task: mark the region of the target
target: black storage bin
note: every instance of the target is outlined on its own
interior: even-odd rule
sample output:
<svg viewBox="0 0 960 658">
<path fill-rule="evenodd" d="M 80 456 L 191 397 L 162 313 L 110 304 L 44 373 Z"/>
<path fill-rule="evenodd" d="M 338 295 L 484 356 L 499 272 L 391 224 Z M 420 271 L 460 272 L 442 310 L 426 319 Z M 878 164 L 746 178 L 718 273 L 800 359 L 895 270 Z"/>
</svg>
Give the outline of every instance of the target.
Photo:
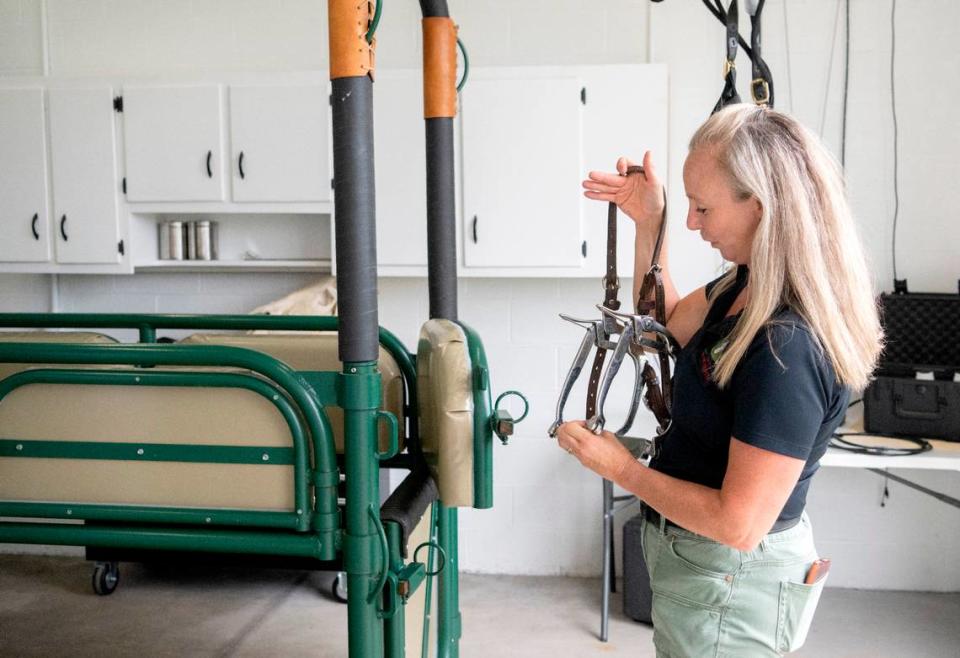
<svg viewBox="0 0 960 658">
<path fill-rule="evenodd" d="M 641 539 L 642 514 L 638 514 L 626 521 L 623 527 L 623 608 L 626 615 L 636 621 L 647 623 L 652 623 L 652 593 L 648 571 L 643 555 Z"/>
<path fill-rule="evenodd" d="M 960 441 L 960 382 L 954 382 L 955 373 L 960 373 L 960 295 L 924 293 L 884 294 L 881 298 L 886 344 L 875 378 L 864 393 L 864 427 L 868 433 L 903 435 Z M 918 373 L 926 373 L 926 379 L 918 378 Z"/>
</svg>

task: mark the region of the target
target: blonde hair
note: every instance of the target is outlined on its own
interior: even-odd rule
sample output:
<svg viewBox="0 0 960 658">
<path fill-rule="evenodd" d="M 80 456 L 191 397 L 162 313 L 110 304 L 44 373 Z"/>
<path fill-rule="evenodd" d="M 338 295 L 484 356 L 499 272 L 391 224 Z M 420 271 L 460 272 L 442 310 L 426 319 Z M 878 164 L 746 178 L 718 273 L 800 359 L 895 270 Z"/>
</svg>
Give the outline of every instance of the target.
<svg viewBox="0 0 960 658">
<path fill-rule="evenodd" d="M 816 136 L 791 117 L 769 108 L 737 103 L 712 115 L 691 138 L 690 151 L 706 148 L 713 153 L 728 176 L 733 193 L 740 199 L 757 198 L 763 210 L 751 249 L 749 298 L 713 374 L 719 387 L 727 386 L 738 364 L 759 331 L 767 325 L 780 306 L 785 305 L 803 317 L 833 367 L 839 382 L 859 391 L 867 386 L 882 347 L 883 336 L 866 260 L 846 196 L 845 182 L 839 165 Z M 711 292 L 710 303 L 734 282 L 736 271 L 734 267 Z"/>
</svg>

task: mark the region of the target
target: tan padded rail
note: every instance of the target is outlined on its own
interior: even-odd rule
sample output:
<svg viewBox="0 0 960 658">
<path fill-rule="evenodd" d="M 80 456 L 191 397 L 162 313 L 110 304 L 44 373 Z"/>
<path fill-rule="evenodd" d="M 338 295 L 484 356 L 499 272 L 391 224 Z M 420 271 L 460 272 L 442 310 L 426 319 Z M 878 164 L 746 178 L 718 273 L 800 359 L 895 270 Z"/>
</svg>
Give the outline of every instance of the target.
<svg viewBox="0 0 960 658">
<path fill-rule="evenodd" d="M 372 2 L 365 0 L 328 0 L 330 67 L 330 80 L 350 77 L 373 76 L 375 65 L 375 38 L 370 45 L 366 40 L 366 35 L 373 12 Z"/>
<path fill-rule="evenodd" d="M 473 455 L 473 412 L 472 367 L 463 330 L 450 320 L 432 319 L 422 326 L 418 343 L 417 364 L 417 382 L 421 437 L 424 454 L 438 484 L 441 502 L 448 507 L 472 507 L 474 486 Z"/>
<path fill-rule="evenodd" d="M 334 332 L 308 335 L 295 334 L 238 335 L 220 334 L 196 334 L 183 339 L 180 343 L 222 345 L 252 349 L 269 355 L 300 371 L 342 371 L 342 364 L 339 360 L 337 336 Z M 400 427 L 400 447 L 402 451 L 405 441 L 405 416 L 403 412 L 404 398 L 404 384 L 401 370 L 393 357 L 381 346 L 379 350 L 378 365 L 381 373 L 382 397 L 381 408 L 391 412 L 397 417 Z M 333 428 L 337 453 L 343 454 L 343 411 L 338 407 L 327 407 L 326 412 Z M 384 451 L 389 447 L 389 426 L 382 422 L 379 427 L 379 450 Z"/>
<path fill-rule="evenodd" d="M 449 17 L 426 17 L 422 21 L 424 55 L 423 60 L 424 82 L 424 118 L 452 118 L 456 116 L 457 106 L 456 76 L 457 64 L 456 50 L 457 46 L 457 27 Z"/>
</svg>

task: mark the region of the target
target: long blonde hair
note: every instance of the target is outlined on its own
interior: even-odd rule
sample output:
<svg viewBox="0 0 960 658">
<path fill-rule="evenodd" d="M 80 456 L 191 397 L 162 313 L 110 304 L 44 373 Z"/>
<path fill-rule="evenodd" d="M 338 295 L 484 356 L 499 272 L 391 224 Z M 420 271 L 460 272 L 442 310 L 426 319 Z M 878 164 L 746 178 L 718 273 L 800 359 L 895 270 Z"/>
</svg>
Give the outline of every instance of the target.
<svg viewBox="0 0 960 658">
<path fill-rule="evenodd" d="M 768 324 L 778 308 L 785 304 L 804 319 L 835 370 L 838 381 L 858 391 L 866 387 L 882 347 L 883 336 L 866 260 L 847 199 L 841 168 L 817 137 L 793 118 L 776 110 L 744 104 L 726 107 L 709 118 L 691 138 L 690 151 L 706 148 L 716 156 L 739 199 L 756 198 L 763 209 L 751 249 L 750 290 L 746 306 L 714 371 L 714 379 L 721 388 L 728 384 L 739 362 L 760 330 Z M 735 281 L 735 267 L 711 292 L 710 303 Z"/>
</svg>

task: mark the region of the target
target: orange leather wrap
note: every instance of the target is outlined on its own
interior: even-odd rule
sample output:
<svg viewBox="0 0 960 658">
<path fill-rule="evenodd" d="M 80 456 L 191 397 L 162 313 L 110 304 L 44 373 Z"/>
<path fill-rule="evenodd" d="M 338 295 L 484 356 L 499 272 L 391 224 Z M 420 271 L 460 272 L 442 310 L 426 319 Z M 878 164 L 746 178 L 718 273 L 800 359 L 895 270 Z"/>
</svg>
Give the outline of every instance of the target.
<svg viewBox="0 0 960 658">
<path fill-rule="evenodd" d="M 449 17 L 429 17 L 422 20 L 424 55 L 423 69 L 424 73 L 424 118 L 455 118 L 457 94 L 456 89 L 457 58 L 456 53 L 457 27 Z"/>
<path fill-rule="evenodd" d="M 366 34 L 372 15 L 372 4 L 367 0 L 328 0 L 330 63 L 330 79 L 335 79 L 349 77 L 372 76 L 375 64 L 375 41 L 369 45 L 366 40 Z"/>
</svg>

